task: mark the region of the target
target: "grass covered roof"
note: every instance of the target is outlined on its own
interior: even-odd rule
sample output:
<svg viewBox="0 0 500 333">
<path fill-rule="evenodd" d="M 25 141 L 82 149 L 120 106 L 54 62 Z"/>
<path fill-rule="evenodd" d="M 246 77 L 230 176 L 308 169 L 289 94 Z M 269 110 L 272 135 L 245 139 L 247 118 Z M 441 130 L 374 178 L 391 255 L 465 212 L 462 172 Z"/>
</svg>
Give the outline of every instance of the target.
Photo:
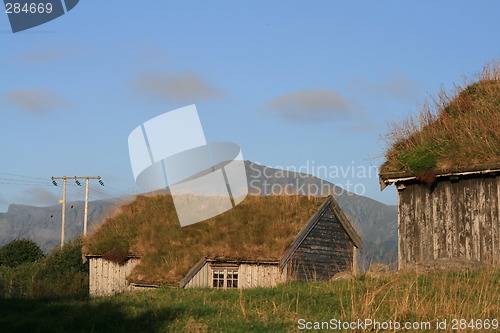
<svg viewBox="0 0 500 333">
<path fill-rule="evenodd" d="M 443 91 L 439 94 L 434 107 L 425 104 L 417 117 L 410 117 L 405 121 L 399 124 L 393 124 L 392 128 L 386 137 L 388 148 L 385 155 L 386 161 L 381 167 L 380 178 L 385 179 L 397 174 L 424 177 L 426 173 L 437 174 L 447 172 L 480 170 L 484 168 L 500 168 L 500 61 L 487 66 L 479 76 L 477 82 L 467 85 L 463 88 L 457 87 L 456 93 L 450 96 Z"/>
<path fill-rule="evenodd" d="M 128 280 L 155 283 L 176 283 L 186 275 L 189 270 L 203 256 L 217 258 L 279 260 L 295 237 L 321 205 L 326 198 L 309 198 L 305 196 L 249 196 L 240 204 L 225 213 L 205 221 L 184 227 L 179 225 L 171 195 L 157 195 L 155 196 L 139 196 L 133 201 L 123 206 L 112 216 L 107 219 L 86 241 L 84 248 L 86 254 L 100 255 L 116 262 L 124 261 L 129 254 L 141 255 L 142 259 Z"/>
</svg>

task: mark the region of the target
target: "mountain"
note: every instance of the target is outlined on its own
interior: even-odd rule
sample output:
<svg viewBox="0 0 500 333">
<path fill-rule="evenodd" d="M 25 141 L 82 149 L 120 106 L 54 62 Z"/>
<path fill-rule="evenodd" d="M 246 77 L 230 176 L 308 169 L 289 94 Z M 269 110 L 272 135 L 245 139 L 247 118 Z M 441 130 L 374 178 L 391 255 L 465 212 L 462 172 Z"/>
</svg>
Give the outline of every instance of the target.
<svg viewBox="0 0 500 333">
<path fill-rule="evenodd" d="M 307 174 L 275 169 L 245 161 L 249 191 L 252 195 L 294 194 L 318 196 L 333 194 L 343 210 L 350 218 L 360 234 L 364 243 L 364 249 L 360 258 L 365 268 L 372 262 L 395 263 L 397 258 L 397 206 L 386 205 L 375 200 L 348 192 L 329 182 Z M 61 226 L 61 206 L 38 207 L 15 204 L 11 204 L 7 213 L 0 213 L 0 245 L 7 243 L 13 239 L 24 238 L 32 239 L 40 245 L 44 251 L 48 251 L 60 244 Z M 132 198 L 118 198 L 114 200 L 99 200 L 89 202 L 89 231 L 101 224 L 106 215 L 112 213 L 113 208 Z M 84 202 L 77 202 L 67 203 L 65 240 L 69 240 L 74 238 L 83 231 L 83 218 Z"/>
<path fill-rule="evenodd" d="M 291 193 L 296 193 L 301 195 L 324 196 L 330 194 L 335 196 L 341 208 L 349 217 L 362 238 L 364 245 L 364 249 L 360 257 L 360 261 L 366 269 L 371 262 L 382 262 L 395 265 L 397 261 L 397 242 L 398 237 L 397 228 L 397 205 L 387 205 L 369 198 L 351 193 L 329 182 L 308 174 L 274 169 L 256 164 L 245 160 L 249 189 L 252 194 L 265 195 Z"/>
<path fill-rule="evenodd" d="M 45 207 L 39 207 L 17 204 L 11 204 L 6 213 L 0 213 L 0 245 L 5 244 L 15 239 L 23 238 L 27 238 L 36 242 L 43 250 L 47 252 L 60 244 L 61 230 L 61 205 L 56 205 Z M 65 240 L 70 240 L 83 233 L 84 205 L 83 201 L 67 202 L 65 229 Z M 88 215 L 88 221 L 89 231 L 101 222 L 103 217 L 110 207 L 115 206 L 118 200 L 98 200 L 89 202 Z"/>
</svg>

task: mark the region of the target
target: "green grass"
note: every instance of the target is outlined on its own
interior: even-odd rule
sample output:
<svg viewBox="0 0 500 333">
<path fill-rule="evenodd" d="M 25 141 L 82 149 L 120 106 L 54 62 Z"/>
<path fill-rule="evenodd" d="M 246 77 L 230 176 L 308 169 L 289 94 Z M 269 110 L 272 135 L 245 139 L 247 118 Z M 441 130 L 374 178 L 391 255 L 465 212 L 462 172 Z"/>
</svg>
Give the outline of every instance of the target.
<svg viewBox="0 0 500 333">
<path fill-rule="evenodd" d="M 463 87 L 457 87 L 456 92 L 450 95 L 443 91 L 439 93 L 434 106 L 427 104 L 421 107 L 420 112 L 417 116 L 410 116 L 399 124 L 392 124 L 390 131 L 385 137 L 388 147 L 385 154 L 386 161 L 381 168 L 381 176 L 397 172 L 405 172 L 418 176 L 422 176 L 431 169 L 436 173 L 443 171 L 483 167 L 499 167 L 500 160 L 500 61 L 487 66 L 478 77 L 478 81 Z"/>
<path fill-rule="evenodd" d="M 268 289 L 230 290 L 163 288 L 156 290 L 85 300 L 42 300 L 0 299 L 0 326 L 2 332 L 284 332 L 297 331 L 298 320 L 302 318 L 308 321 L 328 321 L 333 318 L 344 321 L 371 318 L 381 321 L 428 321 L 434 324 L 437 320 L 457 318 L 474 319 L 500 319 L 499 301 L 500 269 L 432 273 L 420 275 L 414 273 L 396 274 L 375 278 L 363 275 L 353 280 L 308 283 L 304 282 L 291 283 Z M 453 332 L 449 328 L 444 332 Z"/>
<path fill-rule="evenodd" d="M 276 260 L 280 258 L 302 228 L 326 198 L 309 198 L 305 196 L 249 196 L 241 203 L 231 210 L 208 220 L 182 228 L 178 222 L 171 195 L 157 195 L 155 196 L 139 196 L 132 202 L 121 207 L 114 216 L 109 217 L 86 241 L 84 252 L 101 255 L 105 258 L 117 262 L 126 258 L 129 253 L 143 256 L 140 263 L 128 278 L 132 281 L 159 283 L 176 283 L 183 278 L 190 268 L 204 256 L 238 259 L 259 259 Z"/>
</svg>

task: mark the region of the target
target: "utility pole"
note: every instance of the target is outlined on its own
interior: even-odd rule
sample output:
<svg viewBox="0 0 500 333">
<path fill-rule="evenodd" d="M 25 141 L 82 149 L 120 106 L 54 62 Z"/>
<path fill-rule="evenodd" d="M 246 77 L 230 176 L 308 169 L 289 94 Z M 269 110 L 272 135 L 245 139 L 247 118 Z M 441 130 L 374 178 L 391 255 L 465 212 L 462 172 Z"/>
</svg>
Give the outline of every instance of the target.
<svg viewBox="0 0 500 333">
<path fill-rule="evenodd" d="M 52 183 L 57 187 L 56 179 L 63 179 L 63 200 L 61 200 L 62 204 L 62 217 L 61 240 L 61 249 L 64 244 L 65 221 L 66 199 L 66 192 L 67 180 L 70 179 L 76 180 L 75 181 L 78 186 L 82 186 L 81 185 L 78 180 L 81 179 L 85 179 L 86 183 L 86 191 L 84 211 L 84 236 L 88 235 L 87 234 L 87 228 L 88 210 L 89 188 L 89 179 L 98 179 L 100 184 L 100 185 L 104 186 L 103 181 L 102 183 L 101 177 L 69 177 L 63 176 L 65 177 L 52 177 Z"/>
<path fill-rule="evenodd" d="M 64 178 L 63 183 L 63 190 L 62 209 L 62 219 L 61 238 L 61 248 L 63 247 L 64 243 L 64 237 L 65 225 L 65 221 L 66 201 L 66 190 L 67 180 L 68 179 Z"/>
<path fill-rule="evenodd" d="M 86 181 L 85 201 L 84 214 L 84 236 L 88 235 L 87 234 L 87 225 L 88 211 L 88 207 L 89 189 L 89 178 L 87 178 Z"/>
</svg>

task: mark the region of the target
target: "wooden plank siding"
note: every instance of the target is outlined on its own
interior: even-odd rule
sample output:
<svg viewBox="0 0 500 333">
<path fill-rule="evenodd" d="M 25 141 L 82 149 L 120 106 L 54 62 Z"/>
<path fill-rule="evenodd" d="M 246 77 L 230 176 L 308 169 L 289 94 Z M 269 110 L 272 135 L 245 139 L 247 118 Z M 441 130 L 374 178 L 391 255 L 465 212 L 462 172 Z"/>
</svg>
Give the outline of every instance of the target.
<svg viewBox="0 0 500 333">
<path fill-rule="evenodd" d="M 448 179 L 439 179 L 434 185 L 430 187 L 415 180 L 407 181 L 398 192 L 398 229 L 399 233 L 398 250 L 399 267 L 403 268 L 431 261 L 436 259 L 457 257 L 481 262 L 490 265 L 499 266 L 500 262 L 499 214 L 500 178 L 493 175 L 475 175 L 452 180 Z"/>
<path fill-rule="evenodd" d="M 93 297 L 114 295 L 114 294 L 133 289 L 126 280 L 126 277 L 131 273 L 133 268 L 138 264 L 139 260 L 138 258 L 130 258 L 123 264 L 118 264 L 100 257 L 88 257 L 90 270 L 89 279 L 89 295 Z"/>
<path fill-rule="evenodd" d="M 326 209 L 319 218 L 316 224 L 309 232 L 291 256 L 289 271 L 290 277 L 301 280 L 313 281 L 330 279 L 335 274 L 342 271 L 350 271 L 353 269 L 354 245 L 352 240 L 331 209 Z"/>
<path fill-rule="evenodd" d="M 238 272 L 238 288 L 244 289 L 262 287 L 273 287 L 282 282 L 286 282 L 286 270 L 280 270 L 278 262 L 272 263 L 238 263 L 233 261 L 228 263 L 213 261 L 205 261 L 202 267 L 190 278 L 188 282 L 180 286 L 186 288 L 213 288 L 213 270 L 229 270 Z"/>
<path fill-rule="evenodd" d="M 250 288 L 265 287 L 274 287 L 279 283 L 286 282 L 287 277 L 286 274 L 286 270 L 280 270 L 279 263 L 269 264 L 259 264 L 256 263 L 252 264 L 241 264 L 239 267 L 239 283 L 238 287 L 244 289 Z"/>
<path fill-rule="evenodd" d="M 211 287 L 212 280 L 209 276 L 209 265 L 206 261 L 203 265 L 195 274 L 185 285 L 184 287 L 187 288 L 202 288 Z"/>
</svg>

